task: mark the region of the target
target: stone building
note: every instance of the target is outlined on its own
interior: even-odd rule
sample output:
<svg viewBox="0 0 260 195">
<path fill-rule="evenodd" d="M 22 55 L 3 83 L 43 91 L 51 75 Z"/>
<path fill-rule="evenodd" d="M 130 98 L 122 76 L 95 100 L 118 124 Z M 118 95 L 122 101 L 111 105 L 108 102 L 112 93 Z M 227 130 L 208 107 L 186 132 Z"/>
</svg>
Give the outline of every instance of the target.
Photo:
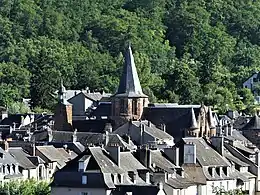
<svg viewBox="0 0 260 195">
<path fill-rule="evenodd" d="M 57 130 L 68 130 L 68 131 L 72 130 L 72 104 L 71 104 L 67 101 L 65 96 L 66 92 L 66 90 L 61 81 L 61 84 L 60 89 L 58 93 L 59 97 L 59 101 L 56 107 L 54 117 L 54 129 Z"/>
<path fill-rule="evenodd" d="M 130 45 L 125 54 L 125 61 L 122 74 L 117 92 L 111 97 L 112 101 L 112 109 L 111 118 L 116 121 L 116 126 L 119 126 L 127 121 L 132 120 L 139 120 L 142 115 L 144 107 L 148 106 L 149 101 L 148 100 L 148 96 L 143 93 L 140 83 L 135 64 L 134 59 Z"/>
<path fill-rule="evenodd" d="M 259 116 L 255 115 L 255 116 L 251 118 L 251 119 L 242 129 L 243 135 L 250 141 L 254 144 L 259 147 L 260 145 L 260 120 Z"/>
<path fill-rule="evenodd" d="M 203 105 L 181 105 L 163 106 L 150 104 L 149 106 L 145 108 L 143 114 L 142 119 L 150 121 L 158 127 L 162 126 L 166 126 L 166 132 L 173 136 L 176 141 L 184 137 L 210 137 L 216 135 L 217 122 L 215 118 L 210 107 Z"/>
</svg>

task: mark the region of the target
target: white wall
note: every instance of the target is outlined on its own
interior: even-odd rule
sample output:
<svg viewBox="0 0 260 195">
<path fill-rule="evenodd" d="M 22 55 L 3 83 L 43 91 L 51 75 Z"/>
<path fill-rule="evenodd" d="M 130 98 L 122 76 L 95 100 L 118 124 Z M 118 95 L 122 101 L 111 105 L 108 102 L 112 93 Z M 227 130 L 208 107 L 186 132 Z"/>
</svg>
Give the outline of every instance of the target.
<svg viewBox="0 0 260 195">
<path fill-rule="evenodd" d="M 215 193 L 213 193 L 213 189 L 212 187 L 214 183 L 214 187 L 217 187 L 225 189 L 226 191 L 231 190 L 237 189 L 236 185 L 236 181 L 234 180 L 221 180 L 219 181 L 207 181 L 206 189 L 207 187 L 206 194 L 204 195 L 215 195 Z"/>
<path fill-rule="evenodd" d="M 102 188 L 76 188 L 60 187 L 52 187 L 51 190 L 51 195 L 81 195 L 81 192 L 86 192 L 90 195 L 106 195 L 110 194 L 111 190 L 107 190 Z"/>
</svg>

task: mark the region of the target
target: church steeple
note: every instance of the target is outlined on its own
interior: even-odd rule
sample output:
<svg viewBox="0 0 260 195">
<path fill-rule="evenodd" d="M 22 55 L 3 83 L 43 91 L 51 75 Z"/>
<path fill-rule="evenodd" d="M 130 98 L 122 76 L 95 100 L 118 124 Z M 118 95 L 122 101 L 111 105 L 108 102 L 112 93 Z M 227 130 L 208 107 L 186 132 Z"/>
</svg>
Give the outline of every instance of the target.
<svg viewBox="0 0 260 195">
<path fill-rule="evenodd" d="M 125 61 L 123 69 L 123 73 L 122 73 L 119 86 L 115 96 L 126 97 L 132 98 L 137 97 L 147 97 L 143 92 L 141 87 L 135 64 L 134 59 L 131 48 L 130 43 L 125 54 Z"/>
<path fill-rule="evenodd" d="M 63 80 L 61 79 L 60 85 L 58 93 L 58 103 L 55 110 L 54 119 L 54 128 L 55 130 L 66 131 L 71 131 L 72 129 L 72 104 L 69 103 L 66 98 L 66 89 L 63 84 Z"/>
<path fill-rule="evenodd" d="M 141 117 L 143 112 L 143 108 L 147 106 L 149 102 L 148 101 L 148 96 L 143 93 L 137 72 L 132 51 L 130 44 L 127 49 L 124 58 L 125 56 L 125 63 L 124 61 L 123 71 L 120 80 L 119 86 L 117 91 L 112 97 L 112 115 L 111 117 L 116 121 L 122 121 L 122 123 L 121 124 L 127 120 L 139 120 Z"/>
</svg>

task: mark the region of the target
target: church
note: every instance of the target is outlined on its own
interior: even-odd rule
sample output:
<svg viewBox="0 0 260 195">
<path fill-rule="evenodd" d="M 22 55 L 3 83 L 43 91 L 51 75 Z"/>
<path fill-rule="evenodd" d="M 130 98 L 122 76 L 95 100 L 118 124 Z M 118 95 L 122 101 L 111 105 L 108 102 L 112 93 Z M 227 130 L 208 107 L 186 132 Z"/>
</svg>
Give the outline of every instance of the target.
<svg viewBox="0 0 260 195">
<path fill-rule="evenodd" d="M 73 131 L 76 129 L 79 131 L 103 132 L 108 123 L 112 125 L 112 131 L 127 123 L 147 121 L 152 124 L 158 129 L 165 131 L 177 140 L 187 136 L 191 137 L 210 137 L 216 135 L 217 131 L 217 126 L 216 117 L 209 106 L 201 105 L 179 105 L 175 103 L 162 104 L 158 103 L 150 103 L 147 95 L 143 93 L 136 67 L 131 46 L 129 45 L 125 52 L 123 69 L 118 88 L 115 94 L 112 94 L 104 103 L 101 97 L 99 101 L 95 102 L 96 105 L 92 111 L 91 117 L 86 117 L 85 120 L 73 120 L 73 104 L 68 101 L 65 96 L 66 90 L 62 83 L 59 92 L 59 102 L 56 109 L 54 119 L 54 129 L 62 131 Z M 84 129 L 80 127 L 84 125 Z"/>
</svg>

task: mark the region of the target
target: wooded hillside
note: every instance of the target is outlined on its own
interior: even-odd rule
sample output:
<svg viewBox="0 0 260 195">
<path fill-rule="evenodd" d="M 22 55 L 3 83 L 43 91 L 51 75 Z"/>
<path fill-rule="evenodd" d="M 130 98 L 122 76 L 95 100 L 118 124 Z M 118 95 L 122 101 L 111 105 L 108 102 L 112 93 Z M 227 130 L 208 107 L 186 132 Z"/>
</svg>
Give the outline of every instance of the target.
<svg viewBox="0 0 260 195">
<path fill-rule="evenodd" d="M 129 42 L 131 42 L 142 86 L 146 94 L 150 96 L 150 101 L 177 102 L 181 104 L 197 104 L 203 102 L 208 105 L 213 105 L 221 111 L 230 108 L 240 109 L 252 103 L 253 99 L 252 95 L 247 89 L 241 89 L 242 82 L 255 71 L 260 69 L 259 63 L 260 53 L 260 1 L 248 0 L 0 0 L 0 105 L 10 105 L 14 102 L 20 101 L 22 97 L 32 98 L 32 105 L 51 109 L 57 100 L 51 94 L 58 89 L 61 77 L 63 78 L 65 86 L 72 89 L 83 89 L 88 87 L 92 90 L 114 93 L 117 87 L 123 61 L 122 53 Z M 245 97 L 241 101 L 239 95 Z"/>
</svg>

